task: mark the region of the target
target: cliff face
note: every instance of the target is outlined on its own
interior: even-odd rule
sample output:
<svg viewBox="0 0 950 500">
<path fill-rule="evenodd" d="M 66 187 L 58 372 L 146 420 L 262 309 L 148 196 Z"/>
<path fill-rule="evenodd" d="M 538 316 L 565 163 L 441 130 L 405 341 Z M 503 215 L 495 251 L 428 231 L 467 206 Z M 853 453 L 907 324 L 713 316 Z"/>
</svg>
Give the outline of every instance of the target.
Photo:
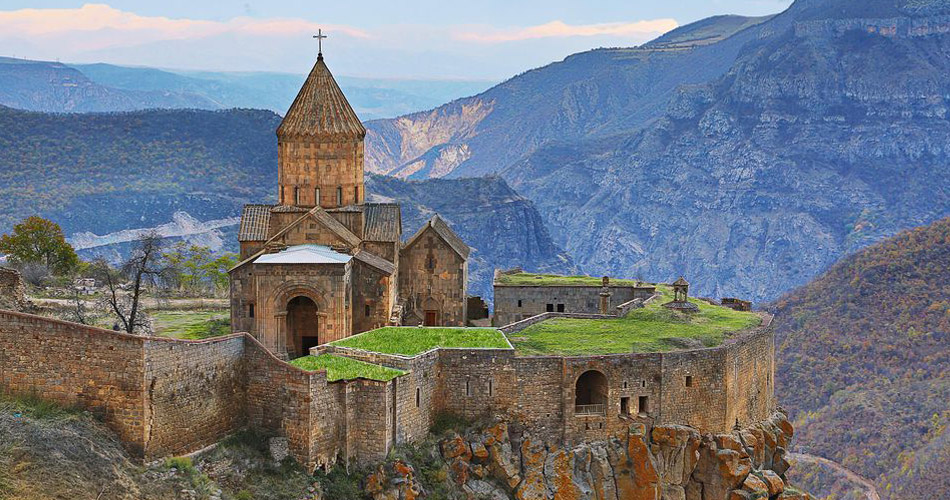
<svg viewBox="0 0 950 500">
<path fill-rule="evenodd" d="M 575 55 L 562 62 L 521 75 L 473 99 L 491 103 L 491 114 L 422 154 L 400 143 L 386 148 L 410 153 L 379 169 L 403 176 L 418 158 L 441 158 L 434 150 L 467 147 L 449 176 L 459 177 L 499 171 L 514 189 L 536 203 L 554 238 L 585 271 L 671 279 L 684 272 L 702 295 L 769 299 L 806 282 L 841 256 L 909 227 L 928 223 L 950 211 L 948 156 L 950 93 L 950 9 L 944 1 L 877 0 L 862 2 L 839 0 L 799 0 L 783 13 L 715 43 L 690 47 L 604 50 Z M 448 128 L 430 120 L 422 127 L 432 139 Z M 429 176 L 445 170 L 430 163 L 413 171 Z M 458 101 L 430 113 L 434 117 L 460 105 Z"/>
<path fill-rule="evenodd" d="M 786 485 L 784 478 L 789 466 L 783 457 L 794 432 L 783 414 L 775 414 L 770 419 L 730 434 L 702 435 L 693 428 L 681 426 L 656 426 L 648 433 L 641 424 L 632 426 L 626 434 L 604 441 L 585 444 L 569 449 L 541 442 L 524 433 L 509 432 L 508 424 L 498 423 L 483 430 L 449 436 L 440 443 L 441 456 L 448 465 L 450 477 L 469 498 L 533 500 L 735 500 L 762 499 L 804 500 L 812 497 Z M 390 472 L 381 466 L 365 484 L 375 500 L 424 497 L 426 488 L 419 482 L 411 463 L 397 462 Z"/>
<path fill-rule="evenodd" d="M 380 176 L 367 176 L 367 192 L 371 193 L 371 201 L 390 201 L 401 203 L 404 238 L 408 239 L 437 212 L 473 250 L 469 262 L 469 294 L 491 299 L 493 269 L 519 266 L 536 271 L 553 272 L 570 272 L 574 268 L 572 260 L 552 241 L 534 204 L 516 193 L 500 177 L 449 180 L 435 179 L 425 181 L 411 182 Z"/>
</svg>

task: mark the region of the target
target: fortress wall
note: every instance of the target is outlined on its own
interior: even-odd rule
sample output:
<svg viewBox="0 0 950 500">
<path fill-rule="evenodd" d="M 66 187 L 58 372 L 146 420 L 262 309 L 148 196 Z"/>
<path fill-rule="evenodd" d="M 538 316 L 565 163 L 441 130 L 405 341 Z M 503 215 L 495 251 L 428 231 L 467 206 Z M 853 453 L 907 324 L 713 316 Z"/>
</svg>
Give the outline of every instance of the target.
<svg viewBox="0 0 950 500">
<path fill-rule="evenodd" d="M 600 286 L 494 286 L 494 307 L 493 326 L 503 326 L 546 312 L 548 304 L 553 304 L 556 313 L 558 304 L 564 304 L 564 313 L 600 313 Z M 617 306 L 637 298 L 645 299 L 650 297 L 651 292 L 631 286 L 610 286 L 611 295 L 608 312 L 613 314 Z M 517 306 L 520 299 L 521 307 Z"/>
<path fill-rule="evenodd" d="M 513 365 L 514 351 L 510 349 L 439 349 L 440 370 L 437 411 L 473 418 L 488 415 L 503 415 L 518 402 L 518 376 Z"/>
<path fill-rule="evenodd" d="M 662 383 L 659 419 L 658 424 L 682 424 L 689 425 L 698 429 L 716 432 L 727 431 L 730 427 L 724 427 L 726 384 L 724 377 L 726 358 L 725 348 L 720 347 L 705 349 L 667 352 L 662 354 Z M 687 387 L 687 377 L 691 377 L 691 385 Z"/>
<path fill-rule="evenodd" d="M 146 364 L 144 383 L 146 389 L 145 436 L 145 456 L 149 458 L 188 453 L 214 443 L 243 426 L 245 421 L 246 388 L 243 359 L 245 343 L 243 333 L 211 340 L 188 342 L 169 339 L 148 338 L 144 343 Z"/>
<path fill-rule="evenodd" d="M 565 411 L 563 403 L 563 362 L 561 358 L 553 357 L 513 357 L 512 362 L 515 372 L 515 378 L 512 388 L 517 398 L 514 405 L 508 406 L 507 411 L 518 423 L 522 424 L 537 438 L 552 442 L 562 441 L 563 437 L 563 421 L 565 417 Z"/>
<path fill-rule="evenodd" d="M 107 425 L 114 429 L 130 451 L 142 457 L 145 451 L 145 428 L 143 420 L 146 411 L 144 385 L 145 373 L 144 338 L 57 320 L 19 313 L 0 311 L 0 390 L 20 394 L 34 394 L 40 398 L 71 406 L 81 407 L 102 416 Z"/>
<path fill-rule="evenodd" d="M 747 425 L 768 417 L 774 406 L 774 338 L 770 325 L 757 330 L 736 342 L 725 345 L 724 376 L 725 428 L 730 428 L 738 421 L 740 425 Z"/>
<path fill-rule="evenodd" d="M 346 457 L 353 457 L 364 463 L 378 461 L 385 458 L 393 443 L 394 413 L 395 398 L 393 396 L 394 386 L 393 382 L 384 382 L 359 379 L 343 383 L 346 393 L 345 404 L 345 417 L 347 421 L 346 436 Z"/>
<path fill-rule="evenodd" d="M 394 380 L 396 396 L 396 439 L 397 443 L 408 442 L 425 437 L 434 421 L 439 394 L 437 390 L 440 371 L 439 366 L 439 351 L 430 351 L 415 358 L 399 368 L 409 370 L 409 374 L 398 378 Z"/>
</svg>

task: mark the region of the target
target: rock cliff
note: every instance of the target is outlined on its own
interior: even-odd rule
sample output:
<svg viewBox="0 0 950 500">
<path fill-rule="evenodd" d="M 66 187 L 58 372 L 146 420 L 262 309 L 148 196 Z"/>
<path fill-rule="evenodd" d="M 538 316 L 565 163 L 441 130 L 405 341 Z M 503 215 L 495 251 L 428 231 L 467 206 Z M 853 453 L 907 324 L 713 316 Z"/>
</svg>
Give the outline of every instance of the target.
<svg viewBox="0 0 950 500">
<path fill-rule="evenodd" d="M 789 466 L 784 456 L 794 431 L 783 413 L 777 413 L 767 420 L 729 434 L 702 434 L 693 428 L 673 425 L 657 426 L 648 431 L 641 425 L 633 425 L 626 434 L 608 440 L 567 448 L 543 443 L 524 433 L 514 432 L 506 423 L 498 423 L 478 431 L 450 435 L 440 442 L 441 457 L 447 462 L 451 479 L 471 498 L 534 500 L 742 500 L 759 499 L 806 500 L 812 497 L 785 484 L 785 474 Z M 377 500 L 398 500 L 424 497 L 427 493 L 412 464 L 398 460 L 389 467 L 380 466 L 366 481 L 366 490 Z"/>
</svg>

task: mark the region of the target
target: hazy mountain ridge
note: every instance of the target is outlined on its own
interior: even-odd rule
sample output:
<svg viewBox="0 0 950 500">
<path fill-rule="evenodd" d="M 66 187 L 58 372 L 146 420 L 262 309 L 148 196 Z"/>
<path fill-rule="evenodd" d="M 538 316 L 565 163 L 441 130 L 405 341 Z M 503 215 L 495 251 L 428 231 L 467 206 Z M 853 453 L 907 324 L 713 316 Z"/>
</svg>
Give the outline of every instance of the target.
<svg viewBox="0 0 950 500">
<path fill-rule="evenodd" d="M 921 492 L 944 492 L 950 490 L 950 433 L 946 430 L 950 415 L 947 405 L 950 393 L 947 375 L 950 364 L 950 284 L 950 219 L 942 219 L 927 227 L 907 231 L 841 260 L 811 283 L 786 295 L 775 303 L 777 344 L 776 392 L 796 423 L 796 447 L 835 460 L 874 481 L 885 499 L 918 499 Z"/>
<path fill-rule="evenodd" d="M 575 115 L 555 91 L 545 105 L 501 98 L 511 87 L 542 89 L 531 81 L 571 79 L 563 88 L 608 88 L 618 80 L 606 81 L 593 62 L 599 52 L 619 57 L 623 50 L 587 52 L 513 79 L 475 98 L 491 100 L 494 111 L 450 145 L 466 144 L 468 156 L 446 175 L 453 177 L 499 170 L 514 188 L 537 204 L 554 238 L 585 271 L 669 279 L 685 273 L 701 293 L 714 296 L 739 295 L 757 300 L 770 299 L 818 274 L 840 256 L 908 227 L 926 224 L 950 212 L 947 109 L 950 92 L 950 28 L 947 2 L 799 0 L 787 11 L 715 44 L 651 55 L 625 70 L 635 72 L 649 65 L 654 82 L 683 77 L 658 63 L 707 66 L 692 81 L 654 85 L 651 94 L 630 91 L 623 106 L 601 106 L 585 115 Z M 574 132 L 562 127 L 556 134 L 523 125 L 525 117 L 547 114 L 576 117 Z M 384 130 L 388 142 L 400 126 L 412 132 L 404 135 L 418 141 L 418 130 L 401 124 L 419 114 L 386 122 L 370 122 L 370 130 Z M 454 128 L 430 121 L 417 128 L 434 137 Z M 430 113 L 433 117 L 458 107 L 457 101 Z M 411 150 L 403 145 L 386 145 L 390 151 Z M 505 121 L 498 109 L 520 117 Z M 528 153 L 518 161 L 510 162 L 517 152 Z M 412 166 L 420 173 L 436 171 Z"/>
</svg>

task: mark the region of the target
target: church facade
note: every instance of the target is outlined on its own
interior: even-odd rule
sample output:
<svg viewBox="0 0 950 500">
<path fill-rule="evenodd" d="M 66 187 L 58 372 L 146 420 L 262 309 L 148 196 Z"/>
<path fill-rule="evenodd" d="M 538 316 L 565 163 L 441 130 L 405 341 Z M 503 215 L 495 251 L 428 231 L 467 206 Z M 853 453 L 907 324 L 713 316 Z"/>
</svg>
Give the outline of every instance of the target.
<svg viewBox="0 0 950 500">
<path fill-rule="evenodd" d="M 364 139 L 366 131 L 325 64 L 322 52 L 278 129 L 278 204 L 244 206 L 239 230 L 240 262 L 230 272 L 231 325 L 234 331 L 247 331 L 275 354 L 286 359 L 307 355 L 309 348 L 385 325 L 465 326 L 469 248 L 437 214 L 404 243 L 400 207 L 391 203 L 367 203 L 364 185 Z"/>
</svg>

